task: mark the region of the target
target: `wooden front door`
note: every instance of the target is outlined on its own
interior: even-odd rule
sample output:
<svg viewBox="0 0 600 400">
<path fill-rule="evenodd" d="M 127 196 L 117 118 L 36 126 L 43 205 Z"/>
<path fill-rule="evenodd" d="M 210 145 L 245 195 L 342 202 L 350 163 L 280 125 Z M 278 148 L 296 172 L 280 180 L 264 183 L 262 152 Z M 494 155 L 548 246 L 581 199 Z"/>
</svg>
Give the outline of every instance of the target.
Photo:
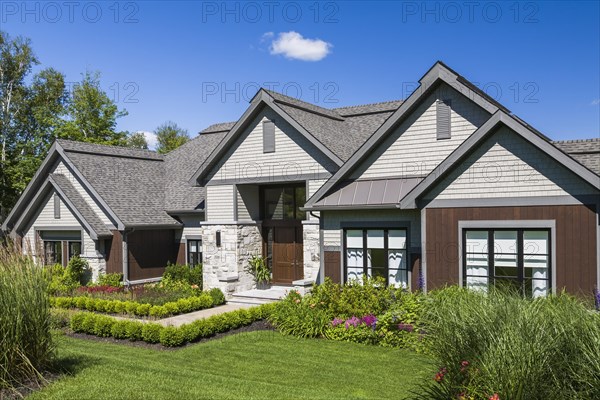
<svg viewBox="0 0 600 400">
<path fill-rule="evenodd" d="M 302 232 L 302 227 L 292 226 L 276 226 L 268 229 L 272 229 L 272 244 L 267 244 L 267 246 L 272 246 L 272 265 L 273 283 L 282 284 L 291 284 L 294 280 L 303 279 L 303 255 Z"/>
<path fill-rule="evenodd" d="M 276 185 L 266 185 L 262 187 L 260 193 L 261 201 L 261 215 L 263 223 L 264 256 L 272 272 L 272 282 L 276 284 L 291 285 L 294 280 L 303 279 L 303 235 L 302 220 L 306 219 L 306 213 L 299 209 L 304 205 L 306 198 L 306 186 L 304 182 L 296 184 Z"/>
</svg>

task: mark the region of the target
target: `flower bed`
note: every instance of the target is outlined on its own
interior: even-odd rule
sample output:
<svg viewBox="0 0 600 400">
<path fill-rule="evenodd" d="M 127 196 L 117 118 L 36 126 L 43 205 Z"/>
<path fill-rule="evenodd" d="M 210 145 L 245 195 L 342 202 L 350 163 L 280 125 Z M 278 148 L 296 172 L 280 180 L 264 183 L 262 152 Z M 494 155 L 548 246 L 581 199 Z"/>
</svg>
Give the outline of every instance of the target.
<svg viewBox="0 0 600 400">
<path fill-rule="evenodd" d="M 88 312 L 80 312 L 73 315 L 70 319 L 69 327 L 75 332 L 84 333 L 101 337 L 112 337 L 116 339 L 126 339 L 132 341 L 143 341 L 149 343 L 159 343 L 167 347 L 175 347 L 190 343 L 241 327 L 266 318 L 273 308 L 272 303 L 246 309 L 242 309 L 209 317 L 178 327 L 168 326 L 166 327 L 156 323 L 147 323 L 136 321 L 121 320 L 105 315 Z"/>
<path fill-rule="evenodd" d="M 170 316 L 204 309 L 223 304 L 225 300 L 224 296 L 221 291 L 217 289 L 213 289 L 207 292 L 202 292 L 198 295 L 182 298 L 175 301 L 167 302 L 161 305 L 154 305 L 132 300 L 123 300 L 100 297 L 94 297 L 93 294 L 98 293 L 110 294 L 121 293 L 120 288 L 114 288 L 115 290 L 108 291 L 95 287 L 90 288 L 85 288 L 88 295 L 84 295 L 72 297 L 51 297 L 50 302 L 51 306 L 64 309 L 77 309 L 112 314 L 120 314 L 134 316 L 162 318 Z"/>
<path fill-rule="evenodd" d="M 385 287 L 380 280 L 367 280 L 363 285 L 355 284 L 337 285 L 327 279 L 324 284 L 314 287 L 311 293 L 303 297 L 295 291 L 289 293 L 287 297 L 277 304 L 270 318 L 271 322 L 283 333 L 304 337 L 319 337 L 336 340 L 393 347 L 403 347 L 419 350 L 423 349 L 423 331 L 419 319 L 426 297 L 419 293 L 410 293 L 400 289 Z"/>
</svg>

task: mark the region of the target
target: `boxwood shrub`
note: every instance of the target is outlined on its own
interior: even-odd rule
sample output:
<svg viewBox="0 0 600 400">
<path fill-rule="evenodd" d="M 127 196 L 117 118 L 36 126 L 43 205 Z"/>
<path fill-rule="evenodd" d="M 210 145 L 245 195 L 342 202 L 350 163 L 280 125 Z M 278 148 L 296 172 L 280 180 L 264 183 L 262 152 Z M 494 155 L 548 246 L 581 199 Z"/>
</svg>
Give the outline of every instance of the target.
<svg viewBox="0 0 600 400">
<path fill-rule="evenodd" d="M 161 306 L 144 303 L 141 304 L 135 301 L 109 300 L 84 296 L 72 297 L 50 297 L 50 305 L 57 308 L 65 309 L 76 308 L 76 309 L 106 313 L 127 314 L 133 316 L 149 316 L 157 318 L 164 318 L 170 316 L 204 309 L 223 304 L 225 300 L 223 293 L 218 289 L 213 289 L 209 292 L 204 292 L 199 295 L 181 299 L 172 302 L 168 302 Z"/>
<path fill-rule="evenodd" d="M 273 309 L 273 304 L 266 304 L 248 309 L 242 309 L 205 318 L 177 327 L 170 326 L 166 327 L 156 323 L 147 323 L 130 320 L 120 320 L 110 316 L 82 311 L 74 314 L 70 320 L 70 326 L 73 331 L 104 337 L 113 337 L 117 339 L 127 339 L 131 341 L 144 341 L 148 343 L 159 343 L 167 347 L 174 347 L 193 342 L 221 333 L 247 325 L 259 320 L 266 319 Z"/>
</svg>

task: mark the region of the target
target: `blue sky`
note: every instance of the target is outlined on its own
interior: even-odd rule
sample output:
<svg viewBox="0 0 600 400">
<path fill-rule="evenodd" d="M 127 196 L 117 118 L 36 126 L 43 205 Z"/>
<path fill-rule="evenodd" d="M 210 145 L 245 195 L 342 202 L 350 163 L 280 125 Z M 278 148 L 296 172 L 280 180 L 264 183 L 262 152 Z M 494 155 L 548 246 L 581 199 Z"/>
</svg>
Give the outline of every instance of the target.
<svg viewBox="0 0 600 400">
<path fill-rule="evenodd" d="M 119 120 L 119 129 L 150 131 L 170 119 L 194 134 L 212 123 L 237 120 L 260 85 L 327 107 L 335 107 L 405 98 L 415 86 L 416 82 L 436 60 L 441 60 L 483 89 L 524 120 L 555 140 L 600 137 L 600 10 L 598 2 L 500 2 L 496 1 L 462 2 L 287 2 L 283 1 L 229 2 L 214 1 L 164 2 L 159 1 L 119 2 L 111 1 L 39 2 L 3 1 L 0 6 L 0 27 L 11 35 L 22 35 L 30 38 L 42 68 L 51 66 L 65 73 L 69 82 L 76 82 L 86 69 L 102 72 L 102 87 L 130 114 Z"/>
</svg>

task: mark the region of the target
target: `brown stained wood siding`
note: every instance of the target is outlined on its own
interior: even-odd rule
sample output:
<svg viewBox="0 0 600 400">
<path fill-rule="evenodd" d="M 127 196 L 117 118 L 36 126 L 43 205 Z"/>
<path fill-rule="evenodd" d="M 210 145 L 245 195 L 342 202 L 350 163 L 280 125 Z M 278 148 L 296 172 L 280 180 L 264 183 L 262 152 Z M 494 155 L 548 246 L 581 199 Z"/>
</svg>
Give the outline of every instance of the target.
<svg viewBox="0 0 600 400">
<path fill-rule="evenodd" d="M 341 274 L 341 255 L 339 251 L 324 251 L 324 274 L 326 278 L 330 278 L 334 283 L 342 283 Z"/>
<path fill-rule="evenodd" d="M 595 205 L 558 205 L 552 206 L 503 207 L 467 208 L 439 208 L 426 210 L 427 287 L 429 290 L 449 284 L 458 284 L 459 276 L 458 221 L 485 220 L 556 220 L 556 244 L 554 264 L 556 271 L 556 291 L 564 289 L 571 293 L 587 295 L 591 293 L 597 280 L 596 215 Z"/>
<path fill-rule="evenodd" d="M 411 274 L 411 290 L 415 291 L 416 290 L 420 289 L 419 286 L 420 263 L 421 258 L 421 254 L 416 253 L 412 253 L 410 257 L 412 257 L 410 259 L 412 264 L 410 268 Z"/>
<path fill-rule="evenodd" d="M 122 237 L 121 232 L 113 229 L 113 238 L 105 240 L 105 250 L 106 272 L 109 273 L 122 273 L 123 271 L 122 263 L 123 259 L 122 243 Z"/>
<path fill-rule="evenodd" d="M 177 263 L 178 264 L 182 265 L 187 264 L 186 249 L 186 243 L 182 242 L 178 244 Z"/>
<path fill-rule="evenodd" d="M 175 230 L 140 230 L 128 233 L 127 237 L 128 251 L 128 260 L 129 266 L 128 277 L 130 281 L 161 277 L 168 263 L 176 263 L 178 256 L 179 248 L 178 244 L 175 240 Z"/>
</svg>

